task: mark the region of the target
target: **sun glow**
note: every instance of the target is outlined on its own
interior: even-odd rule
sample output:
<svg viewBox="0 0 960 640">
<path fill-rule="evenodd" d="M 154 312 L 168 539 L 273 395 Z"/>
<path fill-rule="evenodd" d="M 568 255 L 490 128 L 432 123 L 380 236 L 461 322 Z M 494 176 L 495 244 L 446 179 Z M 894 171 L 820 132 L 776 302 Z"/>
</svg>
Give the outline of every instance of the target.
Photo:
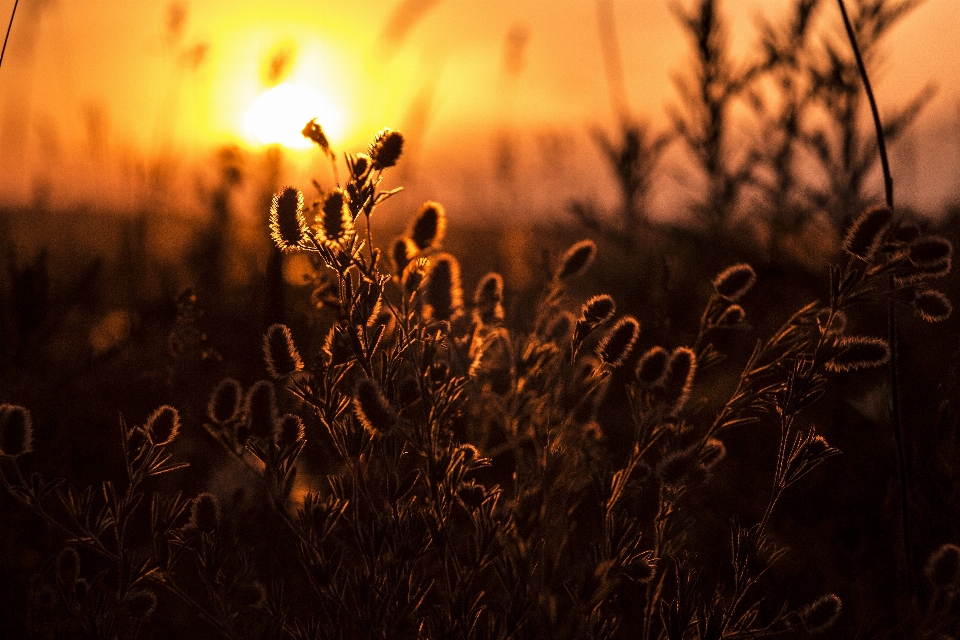
<svg viewBox="0 0 960 640">
<path fill-rule="evenodd" d="M 301 131 L 309 120 L 316 118 L 330 138 L 337 139 L 343 135 L 346 124 L 345 114 L 341 109 L 331 102 L 319 91 L 304 84 L 288 82 L 276 86 L 260 94 L 247 111 L 244 117 L 244 128 L 249 136 L 261 144 L 279 144 L 288 148 L 298 149 L 309 148 L 313 143 L 302 135 Z"/>
</svg>

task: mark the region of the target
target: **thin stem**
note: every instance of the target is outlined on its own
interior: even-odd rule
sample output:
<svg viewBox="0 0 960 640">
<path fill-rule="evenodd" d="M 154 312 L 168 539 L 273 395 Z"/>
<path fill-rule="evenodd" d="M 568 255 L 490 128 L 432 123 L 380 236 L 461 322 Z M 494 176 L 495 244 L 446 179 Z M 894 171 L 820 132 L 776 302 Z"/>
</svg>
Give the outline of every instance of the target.
<svg viewBox="0 0 960 640">
<path fill-rule="evenodd" d="M 892 296 L 887 305 L 888 337 L 891 356 L 889 362 L 889 373 L 891 388 L 891 416 L 897 451 L 897 469 L 900 487 L 900 502 L 903 555 L 903 560 L 907 576 L 908 595 L 915 596 L 915 582 L 912 557 L 912 546 L 910 536 L 910 521 L 908 491 L 908 480 L 899 393 L 897 325 L 894 303 Z M 886 204 L 892 211 L 894 207 L 893 180 L 888 159 L 883 128 L 878 109 L 863 59 L 843 0 L 837 0 L 867 96 L 876 132 L 884 183 Z M 893 276 L 889 276 L 891 289 L 894 287 Z"/>
<path fill-rule="evenodd" d="M 609 96 L 611 106 L 621 123 L 629 121 L 629 109 L 623 65 L 616 30 L 615 18 L 613 10 L 612 0 L 596 0 L 597 15 L 599 36 L 607 80 Z"/>
<path fill-rule="evenodd" d="M 0 66 L 2 66 L 2 62 L 12 28 L 13 23 L 16 11 L 18 4 L 18 0 L 15 0 L 14 4 L 3 45 L 2 50 L 0 50 Z"/>
</svg>

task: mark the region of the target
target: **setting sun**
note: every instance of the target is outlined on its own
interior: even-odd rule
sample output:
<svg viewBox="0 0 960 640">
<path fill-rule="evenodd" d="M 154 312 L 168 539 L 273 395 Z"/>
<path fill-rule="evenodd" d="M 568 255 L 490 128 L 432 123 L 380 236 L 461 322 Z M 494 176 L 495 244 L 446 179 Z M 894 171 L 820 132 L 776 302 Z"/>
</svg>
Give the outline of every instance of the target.
<svg viewBox="0 0 960 640">
<path fill-rule="evenodd" d="M 330 137 L 336 138 L 343 134 L 345 123 L 345 115 L 343 111 L 324 97 L 320 92 L 306 85 L 297 83 L 283 83 L 262 93 L 249 108 L 244 117 L 244 128 L 251 137 L 261 144 L 279 144 L 289 148 L 308 148 L 312 143 L 301 134 L 304 125 L 315 117 Z"/>
</svg>

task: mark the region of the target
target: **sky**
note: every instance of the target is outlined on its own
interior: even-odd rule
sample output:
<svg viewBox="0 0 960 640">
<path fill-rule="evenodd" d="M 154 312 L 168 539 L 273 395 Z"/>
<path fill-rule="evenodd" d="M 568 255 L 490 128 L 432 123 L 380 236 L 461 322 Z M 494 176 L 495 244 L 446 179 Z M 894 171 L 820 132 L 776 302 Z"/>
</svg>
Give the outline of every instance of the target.
<svg viewBox="0 0 960 640">
<path fill-rule="evenodd" d="M 317 114 L 338 151 L 360 151 L 383 126 L 401 129 L 409 136 L 405 163 L 396 178 L 420 194 L 446 199 L 463 208 L 548 210 L 559 201 L 582 195 L 611 199 L 612 182 L 588 136 L 592 127 L 611 129 L 615 122 L 606 84 L 594 0 L 196 0 L 173 3 L 136 0 L 21 0 L 0 76 L 0 197 L 6 203 L 67 207 L 83 204 L 115 211 L 141 207 L 145 199 L 161 198 L 186 215 L 200 207 L 197 196 L 215 184 L 217 149 L 233 144 L 247 155 L 250 190 L 277 180 L 333 179 L 316 149 L 284 149 L 278 176 L 264 169 L 264 138 L 287 135 L 264 124 L 275 112 L 300 123 L 304 113 Z M 927 209 L 937 209 L 959 192 L 960 134 L 960 11 L 955 0 L 928 0 L 898 26 L 874 75 L 880 107 L 902 104 L 929 82 L 939 89 L 908 141 L 893 151 L 902 197 Z M 664 108 L 677 100 L 671 79 L 688 61 L 687 45 L 666 0 L 612 0 L 630 110 L 659 127 L 665 126 Z M 722 5 L 731 22 L 734 53 L 748 56 L 760 13 L 776 21 L 789 4 L 786 0 L 729 0 Z M 6 26 L 14 0 L 0 0 L 0 16 Z M 256 106 L 259 97 L 279 84 L 295 89 L 275 92 Z"/>
</svg>

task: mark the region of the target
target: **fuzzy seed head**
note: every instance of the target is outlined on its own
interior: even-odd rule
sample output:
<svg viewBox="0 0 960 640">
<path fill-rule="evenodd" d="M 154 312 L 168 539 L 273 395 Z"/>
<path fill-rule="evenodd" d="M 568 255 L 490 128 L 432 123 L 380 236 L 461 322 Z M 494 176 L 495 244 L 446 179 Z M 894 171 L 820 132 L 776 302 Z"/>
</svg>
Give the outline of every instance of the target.
<svg viewBox="0 0 960 640">
<path fill-rule="evenodd" d="M 733 326 L 742 323 L 745 319 L 745 311 L 742 306 L 736 304 L 732 304 L 725 309 L 717 320 L 717 324 L 720 326 Z"/>
<path fill-rule="evenodd" d="M 800 614 L 804 626 L 808 632 L 815 635 L 822 633 L 835 624 L 841 614 L 842 604 L 840 598 L 834 594 L 828 594 L 821 597 L 803 609 Z"/>
<path fill-rule="evenodd" d="M 821 331 L 824 335 L 841 335 L 846 328 L 847 324 L 847 315 L 842 311 L 835 311 L 831 319 L 829 309 L 823 309 L 817 316 L 817 321 L 820 327 Z"/>
<path fill-rule="evenodd" d="M 219 527 L 221 519 L 221 509 L 217 498 L 213 493 L 205 492 L 198 495 L 194 500 L 191 507 L 191 513 L 189 522 L 189 526 L 203 533 L 211 533 Z"/>
<path fill-rule="evenodd" d="M 305 438 L 305 428 L 302 420 L 298 415 L 288 413 L 279 418 L 274 430 L 276 444 L 281 447 L 293 444 L 302 440 Z"/>
<path fill-rule="evenodd" d="M 74 547 L 65 547 L 58 555 L 56 564 L 57 578 L 63 585 L 72 586 L 80 576 L 80 560 L 79 555 Z"/>
<path fill-rule="evenodd" d="M 573 315 L 566 311 L 562 311 L 551 318 L 551 319 L 545 330 L 545 338 L 547 341 L 557 345 L 561 345 L 569 342 L 574 325 L 576 321 Z"/>
<path fill-rule="evenodd" d="M 298 189 L 291 187 L 286 187 L 274 196 L 270 212 L 270 224 L 271 236 L 278 248 L 284 251 L 292 251 L 297 249 L 307 236 L 308 230 L 306 221 L 303 211 L 304 202 L 302 193 Z"/>
<path fill-rule="evenodd" d="M 657 467 L 656 474 L 665 487 L 679 489 L 686 485 L 694 468 L 698 464 L 696 446 L 666 454 Z"/>
<path fill-rule="evenodd" d="M 884 205 L 880 205 L 866 210 L 853 222 L 846 235 L 842 246 L 847 252 L 868 262 L 879 247 L 891 223 L 893 214 L 890 208 Z"/>
<path fill-rule="evenodd" d="M 596 352 L 603 362 L 614 368 L 620 367 L 632 352 L 640 331 L 639 321 L 630 316 L 625 316 L 617 321 L 603 336 L 597 346 Z"/>
<path fill-rule="evenodd" d="M 581 316 L 578 322 L 594 327 L 609 320 L 616 313 L 616 304 L 612 297 L 606 294 L 602 294 L 590 298 L 583 306 L 581 310 Z"/>
<path fill-rule="evenodd" d="M 402 152 L 404 141 L 403 135 L 399 132 L 386 128 L 379 132 L 369 149 L 369 155 L 373 163 L 374 168 L 379 169 L 384 169 L 394 166 L 399 158 Z"/>
<path fill-rule="evenodd" d="M 127 593 L 123 601 L 124 607 L 129 615 L 133 618 L 138 619 L 146 619 L 153 613 L 157 605 L 157 600 L 156 596 L 152 591 L 145 589 L 134 589 Z"/>
<path fill-rule="evenodd" d="M 414 218 L 408 235 L 410 239 L 420 251 L 430 248 L 438 248 L 444 236 L 446 228 L 446 216 L 444 207 L 437 202 L 429 201 L 424 203 Z"/>
<path fill-rule="evenodd" d="M 663 383 L 664 378 L 670 358 L 670 354 L 663 347 L 657 346 L 648 350 L 640 359 L 637 365 L 636 372 L 636 377 L 639 382 L 650 387 Z"/>
<path fill-rule="evenodd" d="M 596 244 L 590 240 L 583 240 L 570 247 L 564 255 L 562 259 L 559 267 L 555 273 L 554 278 L 561 281 L 566 280 L 583 273 L 588 269 L 595 257 L 597 249 Z"/>
<path fill-rule="evenodd" d="M 277 409 L 275 388 L 272 382 L 265 380 L 260 380 L 253 385 L 247 393 L 245 411 L 250 434 L 265 440 L 273 438 L 277 419 Z"/>
<path fill-rule="evenodd" d="M 216 424 L 221 425 L 235 419 L 239 413 L 242 399 L 242 389 L 240 383 L 236 380 L 229 377 L 220 381 L 212 392 L 207 405 L 207 414 L 211 421 Z"/>
<path fill-rule="evenodd" d="M 263 351 L 268 372 L 273 378 L 278 379 L 303 369 L 304 365 L 294 344 L 290 330 L 285 324 L 273 324 L 267 330 L 263 339 Z"/>
<path fill-rule="evenodd" d="M 924 570 L 925 576 L 936 589 L 948 591 L 953 591 L 960 587 L 960 547 L 954 544 L 944 544 L 932 553 L 929 558 Z"/>
<path fill-rule="evenodd" d="M 945 238 L 937 236 L 932 236 L 923 238 L 917 240 L 911 244 L 908 250 L 908 258 L 913 265 L 920 267 L 938 266 L 944 263 L 949 263 L 952 259 L 952 243 Z"/>
<path fill-rule="evenodd" d="M 179 432 L 181 424 L 178 411 L 173 407 L 165 404 L 153 412 L 146 421 L 145 430 L 152 444 L 156 446 L 162 446 L 170 443 L 175 439 Z"/>
<path fill-rule="evenodd" d="M 321 126 L 317 123 L 316 119 L 313 119 L 307 123 L 301 132 L 303 136 L 313 141 L 326 153 L 330 153 L 330 144 Z"/>
<path fill-rule="evenodd" d="M 424 298 L 426 305 L 425 314 L 428 319 L 444 321 L 449 321 L 461 314 L 463 302 L 459 263 L 454 257 L 448 254 L 438 254 L 432 258 L 429 272 L 426 279 Z"/>
<path fill-rule="evenodd" d="M 376 433 L 388 433 L 396 426 L 398 419 L 396 411 L 388 404 L 376 382 L 369 378 L 361 378 L 356 385 L 353 405 L 356 416 L 367 430 Z"/>
<path fill-rule="evenodd" d="M 348 201 L 344 193 L 340 188 L 327 194 L 321 206 L 318 221 L 322 239 L 327 245 L 341 245 L 354 231 L 353 218 L 348 205 Z"/>
<path fill-rule="evenodd" d="M 890 357 L 890 346 L 884 339 L 866 336 L 852 336 L 841 339 L 838 343 L 838 352 L 826 365 L 828 369 L 838 372 L 844 372 L 866 368 L 882 366 L 888 362 Z"/>
<path fill-rule="evenodd" d="M 74 583 L 73 587 L 74 597 L 77 602 L 81 603 L 86 600 L 90 589 L 90 584 L 86 579 L 80 578 Z"/>
<path fill-rule="evenodd" d="M 395 270 L 398 275 L 402 274 L 413 258 L 417 255 L 418 251 L 416 246 L 410 238 L 402 237 L 398 237 L 393 242 L 390 254 Z"/>
<path fill-rule="evenodd" d="M 743 263 L 728 267 L 715 277 L 713 286 L 718 295 L 732 302 L 737 301 L 750 290 L 756 281 L 756 274 L 754 270 L 749 264 Z"/>
<path fill-rule="evenodd" d="M 0 407 L 0 455 L 15 457 L 32 451 L 33 437 L 32 420 L 30 412 L 25 408 L 19 405 L 3 404 Z"/>
<path fill-rule="evenodd" d="M 267 593 L 263 584 L 258 581 L 250 581 L 238 585 L 235 592 L 235 598 L 237 602 L 241 607 L 250 608 L 258 608 L 263 606 L 266 602 Z"/>
<path fill-rule="evenodd" d="M 700 464 L 708 471 L 717 463 L 725 457 L 726 453 L 726 448 L 722 441 L 710 437 L 704 445 L 701 451 L 700 458 Z"/>
<path fill-rule="evenodd" d="M 404 290 L 408 296 L 419 290 L 425 279 L 429 271 L 430 265 L 429 261 L 424 258 L 420 258 L 409 263 L 403 272 L 402 283 Z"/>
<path fill-rule="evenodd" d="M 679 347 L 672 352 L 664 377 L 663 386 L 665 399 L 671 414 L 675 415 L 683 408 L 689 396 L 696 371 L 696 355 L 692 350 L 686 347 Z"/>
<path fill-rule="evenodd" d="M 952 314 L 952 305 L 950 301 L 943 293 L 933 290 L 929 290 L 919 293 L 912 303 L 912 305 L 924 321 L 931 322 L 939 322 L 947 319 Z"/>
<path fill-rule="evenodd" d="M 368 154 L 360 153 L 358 154 L 349 156 L 348 160 L 350 167 L 351 175 L 356 179 L 362 179 L 368 172 L 372 165 L 372 161 Z"/>
<path fill-rule="evenodd" d="M 918 225 L 912 222 L 906 221 L 899 223 L 893 231 L 891 235 L 893 240 L 900 243 L 912 243 L 920 237 L 921 231 Z"/>
<path fill-rule="evenodd" d="M 475 323 L 483 325 L 498 324 L 503 323 L 505 316 L 503 305 L 503 279 L 498 273 L 487 273 L 479 283 L 474 293 L 473 298 L 474 309 L 473 314 Z"/>
</svg>

